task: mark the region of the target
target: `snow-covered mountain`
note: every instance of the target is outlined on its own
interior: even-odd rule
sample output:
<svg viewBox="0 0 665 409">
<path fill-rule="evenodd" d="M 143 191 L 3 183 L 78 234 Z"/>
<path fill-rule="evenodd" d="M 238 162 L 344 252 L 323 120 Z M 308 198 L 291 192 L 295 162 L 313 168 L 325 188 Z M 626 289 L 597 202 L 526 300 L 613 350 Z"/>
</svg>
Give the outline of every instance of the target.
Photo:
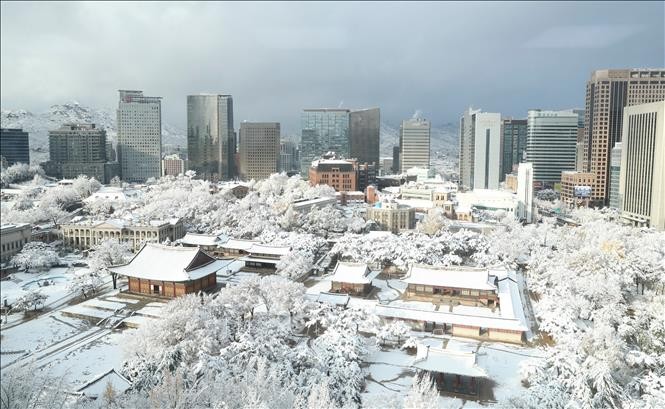
<svg viewBox="0 0 665 409">
<path fill-rule="evenodd" d="M 85 106 L 75 102 L 52 105 L 47 111 L 36 114 L 23 109 L 15 110 L 8 110 L 2 109 L 0 120 L 2 128 L 21 128 L 29 133 L 31 156 L 31 162 L 36 163 L 48 160 L 48 131 L 55 129 L 66 123 L 95 123 L 98 127 L 106 129 L 108 138 L 115 143 L 116 139 L 116 116 L 113 109 L 98 109 Z M 186 146 L 186 135 L 185 131 L 167 123 L 162 124 L 162 139 L 164 145 L 173 145 Z"/>
</svg>

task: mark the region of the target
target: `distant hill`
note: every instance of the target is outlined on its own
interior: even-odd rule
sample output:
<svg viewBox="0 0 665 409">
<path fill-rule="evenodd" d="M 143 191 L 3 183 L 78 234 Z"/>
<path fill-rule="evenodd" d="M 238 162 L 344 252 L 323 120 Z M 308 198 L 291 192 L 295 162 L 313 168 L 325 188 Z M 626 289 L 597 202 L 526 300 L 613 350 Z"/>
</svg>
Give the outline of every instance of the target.
<svg viewBox="0 0 665 409">
<path fill-rule="evenodd" d="M 116 129 L 116 115 L 113 109 L 98 109 L 87 107 L 76 102 L 52 105 L 47 111 L 36 114 L 23 109 L 13 110 L 1 110 L 0 124 L 4 128 L 21 128 L 29 133 L 31 156 L 31 162 L 36 163 L 48 160 L 48 131 L 55 129 L 66 123 L 93 123 L 107 131 L 107 137 L 115 143 L 117 134 Z M 174 126 L 162 123 L 162 140 L 164 145 L 173 145 L 186 146 L 186 132 Z"/>
</svg>

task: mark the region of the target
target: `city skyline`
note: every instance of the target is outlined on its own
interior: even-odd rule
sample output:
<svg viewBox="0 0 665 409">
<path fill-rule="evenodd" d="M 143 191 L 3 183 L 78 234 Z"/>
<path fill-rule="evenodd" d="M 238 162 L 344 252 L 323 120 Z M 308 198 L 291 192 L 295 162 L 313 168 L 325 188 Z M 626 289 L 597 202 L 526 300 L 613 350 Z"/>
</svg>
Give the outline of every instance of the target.
<svg viewBox="0 0 665 409">
<path fill-rule="evenodd" d="M 99 108 L 113 108 L 116 89 L 144 89 L 163 97 L 163 120 L 186 129 L 186 96 L 202 92 L 233 94 L 236 100 L 236 120 L 281 122 L 284 135 L 298 135 L 300 110 L 309 107 L 381 107 L 383 121 L 394 126 L 418 109 L 436 125 L 456 122 L 460 110 L 472 105 L 517 118 L 525 118 L 527 110 L 537 108 L 557 110 L 584 106 L 584 86 L 591 72 L 599 68 L 660 67 L 665 56 L 662 23 L 663 3 L 575 4 L 575 13 L 554 3 L 415 4 L 390 3 L 378 9 L 366 4 L 265 4 L 254 10 L 257 21 L 272 20 L 254 33 L 232 21 L 234 15 L 248 11 L 242 4 L 112 5 L 83 3 L 52 5 L 2 3 L 2 109 L 26 109 L 38 112 L 53 104 L 74 100 Z M 418 27 L 390 32 L 399 20 L 418 18 Z M 210 18 L 222 22 L 212 35 L 200 36 L 200 30 Z M 128 20 L 128 29 L 117 35 L 113 29 L 112 20 L 121 17 Z M 94 6 L 101 17 L 93 26 L 87 16 Z M 459 38 L 475 43 L 473 54 L 466 52 Z M 37 29 L 25 32 L 22 21 L 35 21 Z M 504 25 L 505 20 L 519 19 L 522 23 L 516 29 Z M 459 25 L 471 16 L 484 24 Z M 451 62 L 450 57 L 460 55 L 465 64 Z M 53 35 L 55 40 L 43 46 L 44 36 Z M 145 21 L 155 21 L 148 32 Z M 273 23 L 273 15 L 278 15 L 281 23 Z M 368 23 L 369 16 L 381 23 Z M 259 63 L 266 60 L 275 62 L 268 65 Z M 172 30 L 181 25 L 187 30 Z M 160 44 L 170 44 L 166 51 Z"/>
</svg>

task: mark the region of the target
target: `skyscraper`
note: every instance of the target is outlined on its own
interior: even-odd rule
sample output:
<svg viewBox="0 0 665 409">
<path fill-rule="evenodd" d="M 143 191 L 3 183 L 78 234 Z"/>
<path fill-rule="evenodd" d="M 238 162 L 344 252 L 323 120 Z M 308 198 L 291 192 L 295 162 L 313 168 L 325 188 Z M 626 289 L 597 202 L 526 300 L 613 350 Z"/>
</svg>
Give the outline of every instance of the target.
<svg viewBox="0 0 665 409">
<path fill-rule="evenodd" d="M 289 141 L 282 141 L 280 144 L 280 151 L 279 172 L 291 172 L 295 171 L 299 172 L 300 168 L 299 151 L 298 146 L 295 142 Z"/>
<path fill-rule="evenodd" d="M 622 122 L 623 130 L 622 135 L 619 197 L 621 201 L 621 216 L 635 225 L 652 227 L 658 230 L 665 230 L 665 159 L 665 105 L 665 101 L 638 105 L 625 108 Z"/>
<path fill-rule="evenodd" d="M 470 189 L 498 189 L 501 171 L 501 115 L 497 113 L 486 113 L 469 108 L 460 119 L 460 181 L 463 187 Z"/>
<path fill-rule="evenodd" d="M 504 119 L 502 123 L 502 156 L 500 177 L 500 181 L 505 181 L 505 174 L 510 174 L 519 163 L 523 162 L 526 149 L 526 133 L 527 123 L 526 119 Z"/>
<path fill-rule="evenodd" d="M 300 146 L 301 166 L 301 172 L 303 176 L 307 176 L 312 162 L 323 154 L 330 151 L 334 152 L 342 157 L 349 158 L 349 114 L 350 110 L 338 108 L 327 109 L 326 107 L 321 109 L 305 109 L 301 115 L 301 142 Z"/>
<path fill-rule="evenodd" d="M 417 167 L 425 169 L 429 169 L 430 165 L 430 143 L 431 125 L 428 120 L 421 118 L 414 118 L 402 121 L 400 129 L 400 151 L 399 158 L 400 172 L 405 173 L 409 168 Z"/>
<path fill-rule="evenodd" d="M 0 128 L 0 156 L 4 157 L 8 165 L 12 165 L 16 163 L 30 164 L 29 149 L 29 135 L 21 129 L 5 128 Z"/>
<path fill-rule="evenodd" d="M 610 176 L 609 203 L 609 207 L 616 209 L 620 209 L 620 197 L 619 193 L 620 175 L 622 148 L 622 142 L 617 142 L 611 153 Z"/>
<path fill-rule="evenodd" d="M 659 69 L 637 69 L 603 70 L 594 71 L 586 86 L 586 112 L 584 125 L 585 129 L 585 156 L 586 170 L 596 174 L 596 180 L 592 192 L 592 202 L 597 205 L 605 205 L 609 197 L 608 192 L 610 173 L 611 150 L 622 138 L 623 107 L 665 100 L 665 68 Z"/>
<path fill-rule="evenodd" d="M 239 168 L 241 178 L 248 180 L 254 179 L 256 180 L 268 178 L 272 174 L 278 172 L 278 167 L 280 156 L 280 124 L 276 122 L 259 123 L 247 122 L 241 122 L 240 129 L 240 164 Z"/>
<path fill-rule="evenodd" d="M 393 156 L 392 173 L 396 173 L 395 174 L 400 172 L 400 147 L 398 146 L 393 146 Z"/>
<path fill-rule="evenodd" d="M 143 95 L 143 91 L 125 90 L 119 90 L 119 103 L 117 113 L 117 155 L 121 170 L 122 179 L 129 182 L 143 182 L 152 177 L 159 178 L 161 174 L 161 97 L 147 97 Z"/>
<path fill-rule="evenodd" d="M 197 176 L 205 180 L 218 181 L 234 177 L 236 166 L 234 162 L 234 158 L 236 151 L 236 142 L 233 118 L 233 102 L 232 95 L 204 94 L 187 96 L 187 123 L 188 166 L 190 170 L 196 171 Z"/>
<path fill-rule="evenodd" d="M 578 122 L 578 115 L 571 110 L 563 111 L 546 111 L 537 109 L 528 111 L 526 161 L 533 164 L 534 182 L 540 187 L 547 187 L 552 188 L 561 181 L 561 172 L 566 171 L 573 171 L 575 167 L 575 157 Z"/>
<path fill-rule="evenodd" d="M 106 150 L 106 131 L 93 124 L 65 124 L 58 129 L 49 131 L 49 150 L 50 160 L 48 164 L 44 166 L 48 175 L 58 178 L 75 178 L 80 175 L 85 175 L 94 178 L 103 183 L 108 183 L 105 176 Z"/>
<path fill-rule="evenodd" d="M 361 163 L 374 164 L 378 166 L 379 162 L 380 112 L 379 108 L 370 108 L 361 110 L 351 111 L 349 115 L 349 125 L 350 157 L 356 159 Z"/>
</svg>

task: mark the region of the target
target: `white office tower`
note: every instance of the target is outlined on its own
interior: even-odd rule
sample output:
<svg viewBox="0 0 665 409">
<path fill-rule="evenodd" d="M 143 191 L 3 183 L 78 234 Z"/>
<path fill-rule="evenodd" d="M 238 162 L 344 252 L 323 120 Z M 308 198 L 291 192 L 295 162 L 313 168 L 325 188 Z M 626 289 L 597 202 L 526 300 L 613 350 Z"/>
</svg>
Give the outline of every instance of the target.
<svg viewBox="0 0 665 409">
<path fill-rule="evenodd" d="M 430 143 L 431 125 L 429 121 L 425 119 L 416 117 L 411 119 L 402 121 L 400 129 L 400 172 L 405 174 L 407 170 L 415 167 L 423 169 L 429 169 L 430 165 Z"/>
<path fill-rule="evenodd" d="M 128 182 L 144 182 L 151 177 L 160 178 L 161 172 L 161 97 L 145 97 L 142 91 L 120 90 L 117 114 L 117 154 L 121 169 L 122 179 Z"/>
<path fill-rule="evenodd" d="M 518 168 L 517 195 L 519 201 L 518 212 L 518 219 L 523 220 L 527 223 L 533 223 L 535 207 L 533 197 L 533 167 L 531 163 L 519 163 Z"/>
<path fill-rule="evenodd" d="M 646 104 L 636 105 L 624 108 L 621 153 L 620 178 L 619 194 L 622 217 L 635 225 L 652 227 L 658 230 L 665 230 L 665 100 Z"/>
<path fill-rule="evenodd" d="M 469 108 L 460 119 L 460 184 L 467 189 L 498 189 L 501 176 L 501 115 L 497 113 L 487 113 Z"/>
</svg>

